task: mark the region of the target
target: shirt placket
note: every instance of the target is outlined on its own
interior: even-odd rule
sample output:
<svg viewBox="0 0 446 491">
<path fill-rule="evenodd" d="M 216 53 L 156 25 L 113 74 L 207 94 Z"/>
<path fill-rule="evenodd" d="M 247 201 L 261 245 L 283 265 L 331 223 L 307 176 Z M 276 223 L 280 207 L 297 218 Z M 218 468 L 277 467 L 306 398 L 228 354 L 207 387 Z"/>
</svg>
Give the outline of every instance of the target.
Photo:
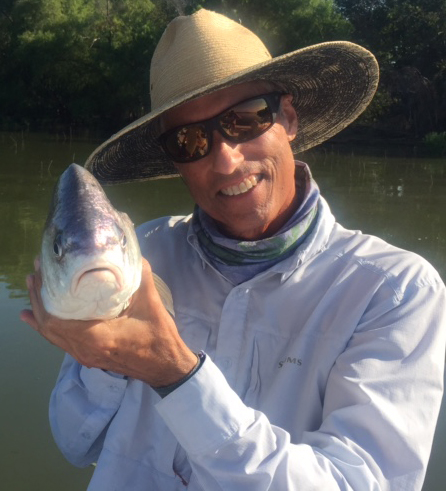
<svg viewBox="0 0 446 491">
<path fill-rule="evenodd" d="M 246 286 L 240 285 L 231 290 L 226 299 L 222 311 L 216 346 L 214 361 L 224 375 L 230 385 L 236 390 L 238 385 L 243 381 L 239 379 L 243 374 L 239 374 L 237 368 L 241 357 L 244 344 L 248 308 L 250 293 L 250 288 Z"/>
</svg>

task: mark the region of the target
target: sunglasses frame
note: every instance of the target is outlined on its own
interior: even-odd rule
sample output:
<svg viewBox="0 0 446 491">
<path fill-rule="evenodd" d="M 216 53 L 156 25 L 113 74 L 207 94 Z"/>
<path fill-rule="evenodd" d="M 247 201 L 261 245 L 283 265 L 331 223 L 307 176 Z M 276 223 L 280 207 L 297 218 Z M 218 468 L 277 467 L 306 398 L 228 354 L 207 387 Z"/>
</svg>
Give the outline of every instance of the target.
<svg viewBox="0 0 446 491">
<path fill-rule="evenodd" d="M 161 134 L 158 139 L 163 149 L 167 156 L 177 163 L 183 163 L 185 164 L 197 161 L 207 156 L 211 152 L 213 143 L 213 133 L 216 129 L 226 140 L 236 143 L 243 143 L 254 139 L 260 136 L 271 128 L 275 124 L 282 97 L 284 93 L 276 91 L 270 93 L 258 95 L 238 102 L 227 108 L 212 118 L 178 126 Z M 239 105 L 247 103 L 259 99 L 263 99 L 271 112 L 271 124 L 253 137 L 242 139 L 227 134 L 223 128 L 220 122 L 221 117 Z M 208 148 L 206 153 L 186 160 L 178 160 L 178 156 L 173 156 L 169 150 L 167 144 L 167 139 L 173 134 L 178 134 L 179 131 L 190 126 L 197 126 L 202 124 L 208 136 L 207 140 L 208 144 Z"/>
</svg>

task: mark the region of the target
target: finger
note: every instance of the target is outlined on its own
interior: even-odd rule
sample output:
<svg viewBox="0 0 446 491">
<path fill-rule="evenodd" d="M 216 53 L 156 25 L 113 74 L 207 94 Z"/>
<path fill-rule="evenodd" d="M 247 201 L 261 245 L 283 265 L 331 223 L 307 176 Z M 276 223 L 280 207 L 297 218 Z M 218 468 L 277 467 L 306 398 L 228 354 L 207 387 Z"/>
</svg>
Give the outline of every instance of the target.
<svg viewBox="0 0 446 491">
<path fill-rule="evenodd" d="M 138 289 L 134 294 L 131 300 L 130 305 L 139 299 L 141 299 L 145 303 L 152 297 L 154 292 L 156 292 L 156 288 L 153 281 L 152 270 L 150 265 L 146 259 L 142 257 L 142 261 L 141 280 L 140 285 Z"/>
<path fill-rule="evenodd" d="M 37 291 L 40 293 L 43 283 L 42 275 L 41 273 L 40 266 L 36 271 L 34 275 L 34 282 L 36 291 Z"/>
<path fill-rule="evenodd" d="M 29 295 L 31 306 L 35 320 L 38 326 L 42 325 L 45 315 L 45 309 L 44 309 L 40 294 L 40 282 L 36 276 L 37 275 L 29 275 L 27 278 L 27 283 Z"/>
<path fill-rule="evenodd" d="M 150 283 L 153 282 L 152 271 L 151 265 L 149 263 L 145 258 L 142 258 L 142 266 L 141 281 L 141 285 L 144 287 L 150 286 Z"/>
<path fill-rule="evenodd" d="M 143 269 L 146 268 L 144 269 L 149 269 L 151 272 L 151 266 L 147 259 L 144 257 L 142 257 L 142 265 Z"/>
<path fill-rule="evenodd" d="M 142 278 L 140 288 L 138 293 L 138 297 L 144 302 L 142 306 L 149 311 L 153 311 L 154 309 L 162 307 L 164 310 L 164 306 L 163 304 L 154 280 L 152 269 L 149 263 L 144 259 L 142 270 Z"/>
<path fill-rule="evenodd" d="M 34 275 L 28 275 L 26 279 L 26 283 L 28 290 L 31 306 L 33 310 L 27 309 L 22 310 L 19 315 L 20 319 L 30 325 L 34 330 L 39 331 L 39 323 L 35 315 L 35 308 L 36 302 Z"/>
<path fill-rule="evenodd" d="M 38 331 L 38 325 L 36 321 L 32 310 L 26 309 L 25 309 L 20 312 L 19 316 L 20 320 L 21 320 L 26 323 L 35 330 Z"/>
</svg>

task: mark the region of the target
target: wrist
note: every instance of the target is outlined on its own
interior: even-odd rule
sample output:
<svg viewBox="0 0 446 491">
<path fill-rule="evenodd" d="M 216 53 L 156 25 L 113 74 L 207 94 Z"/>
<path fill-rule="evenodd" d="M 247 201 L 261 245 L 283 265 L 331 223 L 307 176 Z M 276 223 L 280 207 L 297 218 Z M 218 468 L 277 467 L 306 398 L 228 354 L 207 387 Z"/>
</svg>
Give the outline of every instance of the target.
<svg viewBox="0 0 446 491">
<path fill-rule="evenodd" d="M 195 354 L 197 360 L 194 366 L 187 374 L 177 381 L 172 383 L 168 385 L 158 386 L 152 386 L 153 389 L 163 398 L 169 394 L 182 385 L 195 375 L 201 367 L 206 357 L 205 352 L 201 351 Z"/>
</svg>

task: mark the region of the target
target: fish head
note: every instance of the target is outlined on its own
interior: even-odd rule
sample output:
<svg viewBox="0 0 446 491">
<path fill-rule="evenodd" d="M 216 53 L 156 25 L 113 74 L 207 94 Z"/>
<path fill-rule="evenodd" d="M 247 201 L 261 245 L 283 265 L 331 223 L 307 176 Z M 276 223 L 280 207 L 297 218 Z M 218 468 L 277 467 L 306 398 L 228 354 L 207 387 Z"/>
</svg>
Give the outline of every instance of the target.
<svg viewBox="0 0 446 491">
<path fill-rule="evenodd" d="M 106 319 L 116 317 L 128 304 L 131 297 L 140 285 L 142 263 L 140 250 L 133 224 L 126 214 L 115 209 L 108 199 L 99 183 L 90 172 L 78 165 L 72 163 L 61 176 L 55 188 L 43 235 L 41 252 L 42 288 L 42 300 L 47 311 L 58 317 L 66 319 Z"/>
</svg>

